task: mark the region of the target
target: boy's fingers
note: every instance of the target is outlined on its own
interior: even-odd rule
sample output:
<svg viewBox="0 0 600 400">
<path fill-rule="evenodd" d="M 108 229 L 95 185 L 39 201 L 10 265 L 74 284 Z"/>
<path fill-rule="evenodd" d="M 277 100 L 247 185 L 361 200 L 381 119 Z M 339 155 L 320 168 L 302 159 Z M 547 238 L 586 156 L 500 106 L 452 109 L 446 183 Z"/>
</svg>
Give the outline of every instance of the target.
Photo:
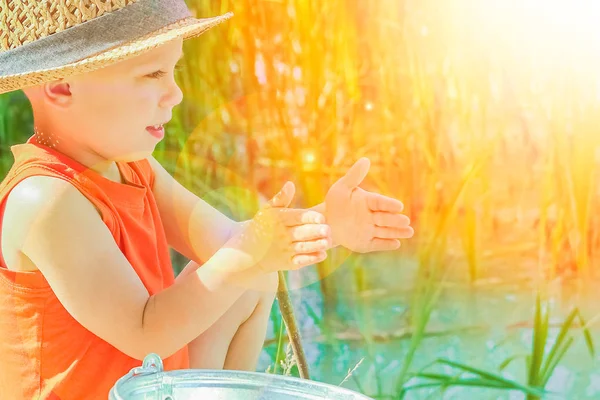
<svg viewBox="0 0 600 400">
<path fill-rule="evenodd" d="M 414 231 L 412 227 L 398 228 L 391 228 L 381 227 L 375 226 L 374 231 L 374 238 L 385 239 L 397 239 L 404 238 L 402 239 L 410 238 L 414 235 Z"/>
<path fill-rule="evenodd" d="M 399 213 L 403 211 L 404 207 L 403 203 L 399 200 L 378 194 L 372 194 L 367 197 L 367 203 L 369 208 L 373 211 L 384 211 L 392 213 Z"/>
<path fill-rule="evenodd" d="M 321 251 L 322 252 L 317 252 L 310 254 L 305 254 L 297 255 L 292 257 L 292 263 L 296 268 L 294 269 L 299 269 L 306 266 L 315 264 L 324 261 L 327 257 L 327 252 Z"/>
<path fill-rule="evenodd" d="M 369 252 L 390 251 L 400 248 L 401 244 L 399 240 L 395 239 L 384 239 L 374 238 L 371 242 L 369 248 Z"/>
<path fill-rule="evenodd" d="M 311 240 L 315 240 L 323 238 L 329 238 L 331 235 L 331 230 L 329 226 L 324 224 L 311 224 L 307 225 L 302 225 L 290 228 L 290 233 L 292 242 L 295 242 Z"/>
<path fill-rule="evenodd" d="M 285 214 L 283 221 L 285 225 L 289 227 L 300 226 L 306 224 L 325 224 L 325 217 L 320 213 L 316 211 L 312 210 L 293 210 L 293 212 L 289 212 Z"/>
<path fill-rule="evenodd" d="M 387 212 L 372 212 L 373 222 L 376 226 L 392 228 L 402 228 L 406 227 L 410 225 L 410 219 L 406 215 L 389 213 Z"/>
<path fill-rule="evenodd" d="M 330 247 L 330 239 L 320 239 L 318 240 L 297 242 L 293 243 L 293 250 L 297 255 L 304 254 L 310 254 L 315 253 L 321 251 L 327 251 Z"/>
</svg>

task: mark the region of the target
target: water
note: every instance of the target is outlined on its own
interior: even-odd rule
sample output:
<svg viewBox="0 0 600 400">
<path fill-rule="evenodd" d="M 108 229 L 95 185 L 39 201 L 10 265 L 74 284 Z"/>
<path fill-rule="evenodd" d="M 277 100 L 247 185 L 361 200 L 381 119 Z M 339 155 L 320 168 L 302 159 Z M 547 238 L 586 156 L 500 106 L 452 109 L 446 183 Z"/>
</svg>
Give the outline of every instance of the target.
<svg viewBox="0 0 600 400">
<path fill-rule="evenodd" d="M 302 335 L 312 379 L 336 385 L 340 384 L 352 368 L 364 357 L 364 361 L 353 374 L 358 380 L 346 379 L 343 386 L 371 396 L 396 395 L 395 385 L 410 344 L 407 321 L 416 268 L 414 263 L 377 257 L 367 263 L 371 288 L 380 289 L 369 296 L 355 296 L 352 266 L 347 264 L 327 279 L 334 280 L 337 286 L 336 306 L 327 313 L 318 283 L 291 292 Z M 426 330 L 440 335 L 424 338 L 414 358 L 410 371 L 417 371 L 440 357 L 498 374 L 500 364 L 509 357 L 530 352 L 536 292 L 532 284 L 511 270 L 520 268 L 516 262 L 486 284 L 477 286 L 461 283 L 444 285 Z M 546 388 L 555 394 L 546 399 L 600 399 L 600 372 L 596 371 L 597 357 L 593 359 L 589 353 L 580 329 L 572 329 L 575 341 L 556 369 Z M 551 302 L 551 322 L 555 322 L 557 327 L 550 330 L 547 348 L 549 350 L 558 333 L 560 324 L 573 305 L 577 305 L 587 321 L 596 316 L 600 297 L 595 282 L 584 286 L 554 285 Z M 409 391 L 404 399 L 525 399 L 521 392 L 473 388 L 454 387 L 442 393 L 438 390 Z M 524 357 L 511 363 L 501 374 L 505 377 L 524 384 L 527 380 Z M 259 370 L 266 370 L 272 363 L 277 343 L 266 346 L 261 356 Z M 428 372 L 456 373 L 449 367 L 428 368 Z M 378 334 L 373 341 L 361 339 L 361 334 L 367 337 L 369 332 Z M 449 280 L 453 281 L 465 271 L 458 270 Z M 591 328 L 593 337 L 598 338 L 598 329 Z M 389 339 L 384 335 L 394 333 L 395 338 Z"/>
</svg>

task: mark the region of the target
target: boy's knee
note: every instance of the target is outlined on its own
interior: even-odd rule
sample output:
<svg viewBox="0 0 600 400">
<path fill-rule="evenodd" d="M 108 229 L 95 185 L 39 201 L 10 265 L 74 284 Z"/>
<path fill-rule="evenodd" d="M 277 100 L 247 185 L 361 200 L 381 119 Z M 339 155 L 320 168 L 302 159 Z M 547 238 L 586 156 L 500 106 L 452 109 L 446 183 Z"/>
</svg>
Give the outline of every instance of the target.
<svg viewBox="0 0 600 400">
<path fill-rule="evenodd" d="M 253 281 L 252 283 L 240 300 L 240 304 L 243 306 L 248 304 L 252 304 L 254 309 L 261 308 L 261 309 L 266 308 L 270 309 L 275 299 L 279 285 L 279 279 L 278 274 L 274 272 L 262 276 Z"/>
<path fill-rule="evenodd" d="M 275 273 L 270 273 L 264 276 L 264 284 L 265 290 L 260 293 L 260 297 L 259 302 L 266 307 L 270 308 L 275 299 L 279 285 L 279 281 L 278 272 L 273 272 Z"/>
<path fill-rule="evenodd" d="M 270 273 L 265 276 L 266 284 L 268 291 L 274 295 L 275 295 L 278 289 L 279 285 L 279 276 L 277 272 L 273 272 L 271 273 Z"/>
</svg>

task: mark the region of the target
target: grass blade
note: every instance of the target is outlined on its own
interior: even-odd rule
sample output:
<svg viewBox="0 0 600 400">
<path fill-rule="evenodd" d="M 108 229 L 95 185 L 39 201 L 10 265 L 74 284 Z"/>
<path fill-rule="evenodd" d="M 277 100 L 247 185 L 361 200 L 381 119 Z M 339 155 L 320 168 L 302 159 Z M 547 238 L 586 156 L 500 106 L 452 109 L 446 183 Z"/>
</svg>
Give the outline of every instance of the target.
<svg viewBox="0 0 600 400">
<path fill-rule="evenodd" d="M 454 367 L 480 376 L 481 377 L 493 381 L 507 385 L 512 385 L 516 389 L 518 389 L 524 392 L 529 393 L 534 390 L 531 386 L 526 386 L 514 381 L 512 381 L 501 376 L 472 367 L 459 363 L 447 360 L 441 359 L 440 358 L 439 363 Z"/>
<path fill-rule="evenodd" d="M 587 347 L 592 358 L 595 357 L 595 350 L 593 340 L 587 324 L 579 311 L 578 310 L 577 315 L 579 320 L 582 327 L 583 332 Z"/>
<path fill-rule="evenodd" d="M 578 309 L 574 309 L 568 316 L 565 320 L 561 327 L 561 329 L 551 350 L 540 372 L 539 377 L 543 379 L 548 374 L 550 366 L 554 365 L 561 360 L 560 358 L 555 361 L 555 357 L 558 355 L 559 349 L 561 349 L 564 342 L 566 338 L 570 328 L 574 320 L 578 313 Z"/>
<path fill-rule="evenodd" d="M 452 386 L 478 387 L 482 388 L 512 390 L 513 388 L 495 382 L 482 379 L 474 378 L 462 378 L 460 379 L 449 379 L 445 381 L 422 383 L 412 385 L 405 387 L 406 391 L 418 389 L 429 388 L 436 388 L 434 387 L 446 388 Z"/>
<path fill-rule="evenodd" d="M 546 385 L 553 373 L 556 367 L 566 352 L 570 347 L 574 340 L 574 337 L 569 337 L 567 340 L 557 353 L 555 359 L 548 366 L 541 378 L 542 379 L 541 383 L 544 387 Z"/>
<path fill-rule="evenodd" d="M 518 359 L 523 358 L 525 358 L 529 355 L 527 354 L 516 354 L 518 355 L 514 355 L 507 358 L 500 364 L 499 369 L 501 371 L 508 367 L 509 364 Z"/>
<path fill-rule="evenodd" d="M 539 389 L 525 386 L 513 381 L 504 379 L 500 380 L 492 380 L 479 377 L 457 378 L 451 375 L 437 374 L 423 374 L 422 378 L 437 380 L 437 382 L 428 382 L 411 385 L 404 388 L 405 391 L 430 387 L 439 387 L 446 388 L 450 386 L 478 387 L 483 388 L 507 390 L 517 390 L 527 394 L 541 396 L 545 393 Z"/>
<path fill-rule="evenodd" d="M 441 381 L 450 379 L 452 380 L 461 378 L 462 372 L 461 372 L 455 375 L 454 376 L 440 373 L 420 373 L 414 376 L 416 378 L 435 380 L 439 380 Z"/>
<path fill-rule="evenodd" d="M 534 328 L 532 340 L 532 348 L 531 361 L 529 365 L 529 375 L 528 382 L 530 385 L 539 386 L 541 376 L 540 369 L 543 362 L 544 352 L 546 342 L 548 326 L 548 313 L 543 313 L 539 293 L 536 297 L 536 307 L 534 321 Z"/>
</svg>

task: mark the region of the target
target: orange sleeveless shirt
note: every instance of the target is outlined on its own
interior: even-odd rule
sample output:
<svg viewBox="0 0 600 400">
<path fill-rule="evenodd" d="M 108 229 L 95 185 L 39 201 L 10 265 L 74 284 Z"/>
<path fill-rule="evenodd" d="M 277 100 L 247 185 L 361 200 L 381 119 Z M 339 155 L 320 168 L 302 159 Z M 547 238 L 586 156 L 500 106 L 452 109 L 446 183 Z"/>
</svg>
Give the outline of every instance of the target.
<svg viewBox="0 0 600 400">
<path fill-rule="evenodd" d="M 52 399 L 59 400 L 107 399 L 110 389 L 120 377 L 128 373 L 132 367 L 141 366 L 141 361 L 129 357 L 83 327 L 65 310 L 40 271 L 30 272 L 17 272 L 8 270 L 0 251 L 0 400 Z M 70 182 L 96 206 L 119 247 L 131 264 L 151 295 L 161 291 L 175 282 L 166 238 L 152 190 L 154 173 L 147 160 L 117 164 L 126 184 L 113 182 L 72 159 L 39 143 L 32 136 L 26 143 L 10 147 L 15 161 L 6 177 L 0 184 L 0 234 L 11 234 L 1 229 L 6 200 L 9 193 L 21 180 L 34 175 L 52 176 Z M 163 361 L 166 370 L 189 369 L 187 346 Z"/>
</svg>

